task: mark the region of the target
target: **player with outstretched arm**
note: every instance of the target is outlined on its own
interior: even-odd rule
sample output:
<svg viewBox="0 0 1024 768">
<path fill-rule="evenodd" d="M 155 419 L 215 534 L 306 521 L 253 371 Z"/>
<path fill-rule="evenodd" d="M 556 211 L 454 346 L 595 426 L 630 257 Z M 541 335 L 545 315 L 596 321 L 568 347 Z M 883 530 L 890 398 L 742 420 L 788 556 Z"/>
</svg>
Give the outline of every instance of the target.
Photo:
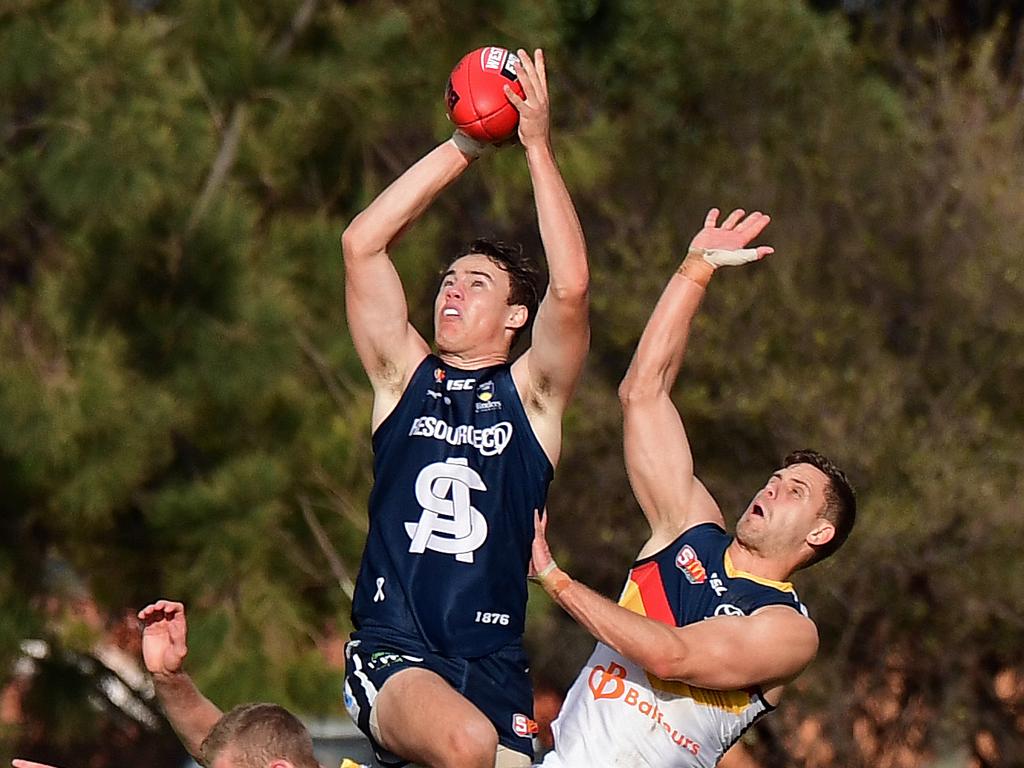
<svg viewBox="0 0 1024 768">
<path fill-rule="evenodd" d="M 623 765 L 656 768 L 710 768 L 753 722 L 777 706 L 785 686 L 807 668 L 818 648 L 818 631 L 788 580 L 792 573 L 834 553 L 848 536 L 855 520 L 855 495 L 843 472 L 816 451 L 794 451 L 754 496 L 730 537 L 718 505 L 696 475 L 683 423 L 670 395 L 682 362 L 693 319 L 712 275 L 719 266 L 741 264 L 768 256 L 771 247 L 746 248 L 770 222 L 767 215 L 736 210 L 718 226 L 719 212 L 712 208 L 677 273 L 672 276 L 648 322 L 619 393 L 624 415 L 625 460 L 631 485 L 652 531 L 632 566 L 618 605 L 561 572 L 552 558 L 545 537 L 547 519 L 537 515 L 531 567 L 549 595 L 599 641 L 569 692 L 554 726 L 555 748 L 542 763 L 547 768 Z"/>
<path fill-rule="evenodd" d="M 543 504 L 561 449 L 561 418 L 576 384 L 589 345 L 588 272 L 584 236 L 551 147 L 545 58 L 539 49 L 532 58 L 520 50 L 516 66 L 526 99 L 505 90 L 520 115 L 518 132 L 532 180 L 539 230 L 550 274 L 547 289 L 538 307 L 537 268 L 516 248 L 478 239 L 453 261 L 443 276 L 434 304 L 435 352 L 409 321 L 404 289 L 389 255 L 394 242 L 476 158 L 481 147 L 459 132 L 409 168 L 352 221 L 342 236 L 349 331 L 374 391 L 372 420 L 375 482 L 369 501 L 369 531 L 357 581 L 352 616 L 357 629 L 346 649 L 345 703 L 353 719 L 371 740 L 383 765 L 484 767 L 529 765 L 531 759 L 532 695 L 522 643 L 533 510 Z M 512 343 L 534 316 L 530 348 L 512 363 Z"/>
</svg>

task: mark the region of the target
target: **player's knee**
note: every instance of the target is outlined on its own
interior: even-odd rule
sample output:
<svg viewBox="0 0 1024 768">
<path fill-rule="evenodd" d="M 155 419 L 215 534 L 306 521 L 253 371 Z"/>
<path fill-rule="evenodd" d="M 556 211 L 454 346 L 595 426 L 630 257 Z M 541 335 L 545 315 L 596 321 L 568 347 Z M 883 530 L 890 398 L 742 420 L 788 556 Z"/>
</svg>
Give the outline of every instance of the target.
<svg viewBox="0 0 1024 768">
<path fill-rule="evenodd" d="M 497 733 L 492 725 L 484 719 L 475 719 L 460 724 L 449 732 L 445 760 L 447 766 L 471 766 L 483 768 L 493 768 L 498 741 Z"/>
</svg>

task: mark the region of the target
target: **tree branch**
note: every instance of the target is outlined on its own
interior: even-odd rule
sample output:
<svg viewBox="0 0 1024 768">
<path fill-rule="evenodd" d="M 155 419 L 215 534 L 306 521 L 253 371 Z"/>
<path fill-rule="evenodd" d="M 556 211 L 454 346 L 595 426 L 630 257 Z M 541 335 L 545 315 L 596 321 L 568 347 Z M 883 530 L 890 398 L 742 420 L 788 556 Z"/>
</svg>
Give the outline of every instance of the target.
<svg viewBox="0 0 1024 768">
<path fill-rule="evenodd" d="M 314 512 L 307 496 L 299 494 L 298 501 L 305 520 L 327 560 L 333 574 L 342 590 L 351 601 L 354 596 L 354 583 L 350 577 L 339 555 L 332 545 L 326 532 L 320 524 Z"/>
<path fill-rule="evenodd" d="M 186 229 L 186 234 L 190 235 L 204 216 L 213 198 L 226 179 L 236 160 L 247 111 L 246 102 L 238 102 L 234 107 L 221 141 L 220 147 L 200 195 L 192 209 Z M 311 22 L 317 8 L 319 0 L 305 0 L 296 11 L 288 28 L 279 38 L 271 50 L 269 61 L 278 62 L 291 51 L 296 40 Z"/>
</svg>

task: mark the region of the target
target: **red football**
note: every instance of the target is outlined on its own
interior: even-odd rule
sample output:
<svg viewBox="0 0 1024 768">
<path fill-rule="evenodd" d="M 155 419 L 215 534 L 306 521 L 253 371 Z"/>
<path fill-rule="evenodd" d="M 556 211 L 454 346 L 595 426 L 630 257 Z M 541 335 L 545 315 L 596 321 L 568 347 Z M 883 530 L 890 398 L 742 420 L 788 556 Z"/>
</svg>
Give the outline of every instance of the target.
<svg viewBox="0 0 1024 768">
<path fill-rule="evenodd" d="M 488 46 L 470 52 L 456 64 L 447 83 L 445 98 L 449 117 L 459 130 L 479 141 L 487 143 L 498 143 L 509 139 L 517 130 L 519 115 L 504 93 L 504 86 L 509 84 L 517 95 L 525 97 L 514 67 L 520 61 L 515 54 L 502 47 Z"/>
</svg>

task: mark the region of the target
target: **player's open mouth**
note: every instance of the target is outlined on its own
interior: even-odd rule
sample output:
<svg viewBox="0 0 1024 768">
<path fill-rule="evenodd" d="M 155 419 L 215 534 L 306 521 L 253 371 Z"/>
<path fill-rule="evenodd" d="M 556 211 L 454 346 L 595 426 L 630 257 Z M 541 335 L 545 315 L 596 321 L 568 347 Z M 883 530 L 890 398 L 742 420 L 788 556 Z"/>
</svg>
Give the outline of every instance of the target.
<svg viewBox="0 0 1024 768">
<path fill-rule="evenodd" d="M 765 517 L 764 509 L 758 504 L 754 504 L 752 510 L 752 514 L 762 517 Z"/>
<path fill-rule="evenodd" d="M 442 317 L 458 317 L 460 314 L 458 310 L 453 308 L 445 308 L 442 312 Z"/>
</svg>

